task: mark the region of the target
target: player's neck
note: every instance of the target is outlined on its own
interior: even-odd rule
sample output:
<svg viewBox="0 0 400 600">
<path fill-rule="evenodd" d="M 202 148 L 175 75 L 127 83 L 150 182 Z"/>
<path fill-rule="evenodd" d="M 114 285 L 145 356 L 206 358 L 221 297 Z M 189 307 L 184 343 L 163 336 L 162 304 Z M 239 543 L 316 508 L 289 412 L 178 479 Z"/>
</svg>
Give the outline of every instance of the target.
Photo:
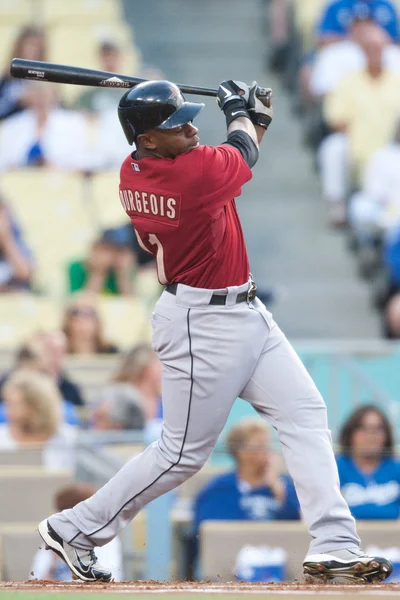
<svg viewBox="0 0 400 600">
<path fill-rule="evenodd" d="M 139 160 L 143 158 L 168 158 L 163 156 L 156 150 L 150 150 L 143 148 L 141 148 L 136 151 L 136 155 Z"/>
</svg>

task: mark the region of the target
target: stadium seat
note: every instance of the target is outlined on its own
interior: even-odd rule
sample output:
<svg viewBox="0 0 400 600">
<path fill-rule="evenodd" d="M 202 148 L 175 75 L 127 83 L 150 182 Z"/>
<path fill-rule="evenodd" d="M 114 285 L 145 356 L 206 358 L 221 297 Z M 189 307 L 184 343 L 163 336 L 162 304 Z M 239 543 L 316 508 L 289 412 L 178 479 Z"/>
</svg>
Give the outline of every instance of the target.
<svg viewBox="0 0 400 600">
<path fill-rule="evenodd" d="M 73 480 L 73 474 L 69 471 L 50 471 L 42 467 L 0 466 L 0 523 L 21 522 L 38 522 L 53 512 L 53 498 L 58 489 Z"/>
<path fill-rule="evenodd" d="M 313 47 L 315 38 L 315 27 L 321 16 L 327 0 L 292 0 L 295 14 L 295 19 L 298 30 L 302 38 L 303 48 L 305 51 L 310 49 Z"/>
<path fill-rule="evenodd" d="M 37 531 L 37 522 L 26 524 L 9 524 L 0 526 L 0 580 L 7 581 L 26 581 L 29 577 L 33 557 L 41 543 Z"/>
<path fill-rule="evenodd" d="M 92 25 L 79 24 L 70 25 L 61 24 L 52 28 L 49 32 L 49 53 L 53 62 L 63 64 L 85 67 L 93 69 L 99 69 L 98 58 L 98 48 L 101 42 L 109 40 L 116 42 L 124 51 L 124 61 L 121 69 L 123 73 L 132 74 L 138 71 L 140 60 L 140 54 L 132 38 L 132 30 L 122 23 L 112 23 Z M 73 85 L 63 85 L 62 94 L 67 103 L 73 103 L 85 88 Z"/>
<path fill-rule="evenodd" d="M 31 0 L 0 0 L 0 5 L 1 25 L 21 25 L 23 26 L 30 22 L 33 16 L 33 5 Z"/>
<path fill-rule="evenodd" d="M 14 42 L 17 36 L 20 29 L 20 25 L 14 24 L 9 24 L 8 22 L 4 22 L 1 18 L 0 23 L 0 37 L 1 41 L 0 48 L 0 71 L 7 69 L 9 69 L 10 63 L 11 55 Z"/>
<path fill-rule="evenodd" d="M 6 450 L 0 449 L 0 466 L 38 466 L 42 465 L 42 459 L 43 453 L 41 449 L 36 447 L 30 448 L 26 447 L 13 450 Z"/>
<path fill-rule="evenodd" d="M 74 26 L 78 23 L 92 24 L 120 22 L 123 17 L 121 8 L 121 2 L 118 0 L 71 0 L 67 1 L 59 0 L 40 0 L 39 9 L 39 13 L 40 21 L 47 25 L 52 26 L 56 24 L 70 24 Z"/>
<path fill-rule="evenodd" d="M 233 572 L 237 555 L 245 545 L 261 546 L 265 545 L 284 548 L 287 553 L 287 577 L 290 581 L 299 574 L 303 559 L 307 552 L 310 539 L 306 526 L 303 522 L 217 521 L 206 521 L 201 524 L 200 531 L 200 556 L 202 576 L 205 580 L 231 581 L 235 579 Z M 370 545 L 376 545 L 383 548 L 398 546 L 399 542 L 400 525 L 398 521 L 358 521 L 357 527 L 363 547 Z"/>
<path fill-rule="evenodd" d="M 118 193 L 119 179 L 119 172 L 108 171 L 92 175 L 91 186 L 91 197 L 94 215 L 98 218 L 98 224 L 101 229 L 123 226 L 130 222 L 120 202 Z"/>
<path fill-rule="evenodd" d="M 23 231 L 25 237 L 34 254 L 35 263 L 37 270 L 37 282 L 40 290 L 55 296 L 63 295 L 66 290 L 66 263 L 85 256 L 88 248 L 96 233 L 89 211 L 85 203 L 83 181 L 79 174 L 45 169 L 26 169 L 7 172 L 1 176 L 0 184 L 6 199 L 14 211 Z"/>
<path fill-rule="evenodd" d="M 99 302 L 99 309 L 104 325 L 105 337 L 122 349 L 131 347 L 140 342 L 151 340 L 151 329 L 150 322 L 147 311 L 142 301 L 138 298 L 112 297 L 100 297 Z"/>
<path fill-rule="evenodd" d="M 30 335 L 39 329 L 44 330 L 51 330 L 59 328 L 61 319 L 61 310 L 57 303 L 52 299 L 30 294 L 23 294 L 5 294 L 0 296 L 0 314 L 4 316 L 0 323 L 0 346 L 9 348 L 17 346 Z"/>
</svg>

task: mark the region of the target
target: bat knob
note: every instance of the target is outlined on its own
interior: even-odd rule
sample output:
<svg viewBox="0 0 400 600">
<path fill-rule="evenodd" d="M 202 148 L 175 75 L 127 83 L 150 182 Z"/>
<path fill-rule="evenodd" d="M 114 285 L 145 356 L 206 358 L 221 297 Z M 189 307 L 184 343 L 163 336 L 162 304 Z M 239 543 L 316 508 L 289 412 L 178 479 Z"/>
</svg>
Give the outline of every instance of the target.
<svg viewBox="0 0 400 600">
<path fill-rule="evenodd" d="M 272 101 L 272 92 L 271 88 L 259 87 L 258 86 L 256 93 L 257 98 L 261 98 L 266 105 L 266 106 L 271 107 Z"/>
</svg>

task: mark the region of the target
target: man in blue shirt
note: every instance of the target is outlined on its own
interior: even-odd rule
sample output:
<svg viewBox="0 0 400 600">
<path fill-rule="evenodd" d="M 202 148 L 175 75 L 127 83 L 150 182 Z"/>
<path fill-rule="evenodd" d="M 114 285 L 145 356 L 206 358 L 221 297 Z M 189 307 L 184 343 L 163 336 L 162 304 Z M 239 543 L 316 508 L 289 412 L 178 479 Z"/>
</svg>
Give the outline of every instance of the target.
<svg viewBox="0 0 400 600">
<path fill-rule="evenodd" d="M 393 42 L 398 42 L 399 38 L 399 20 L 397 11 L 391 0 L 332 0 L 326 7 L 324 11 L 317 30 L 319 41 L 323 43 L 333 39 L 341 39 L 347 37 L 351 25 L 354 20 L 363 20 L 368 19 L 372 20 L 386 31 Z"/>
<path fill-rule="evenodd" d="M 299 519 L 299 505 L 293 483 L 289 476 L 279 474 L 270 451 L 268 441 L 268 431 L 262 421 L 250 419 L 241 422 L 232 428 L 228 436 L 228 448 L 236 463 L 235 471 L 221 475 L 213 479 L 198 495 L 195 501 L 194 512 L 194 529 L 197 534 L 201 522 L 205 520 L 286 520 Z"/>
</svg>

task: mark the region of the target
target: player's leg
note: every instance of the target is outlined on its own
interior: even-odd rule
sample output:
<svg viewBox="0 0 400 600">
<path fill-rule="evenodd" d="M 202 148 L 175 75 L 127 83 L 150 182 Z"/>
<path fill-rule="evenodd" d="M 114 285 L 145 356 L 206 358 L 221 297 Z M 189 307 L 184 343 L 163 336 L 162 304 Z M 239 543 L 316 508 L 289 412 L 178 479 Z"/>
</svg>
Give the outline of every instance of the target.
<svg viewBox="0 0 400 600">
<path fill-rule="evenodd" d="M 153 315 L 154 345 L 163 364 L 163 378 L 162 387 L 164 424 L 160 440 L 152 444 L 141 454 L 130 461 L 104 486 L 92 497 L 73 508 L 54 515 L 41 524 L 41 534 L 49 546 L 62 554 L 64 559 L 79 578 L 86 578 L 82 568 L 73 557 L 76 548 L 89 551 L 108 542 L 151 500 L 176 487 L 201 468 L 209 456 L 225 423 L 232 405 L 254 368 L 254 354 L 250 353 L 253 345 L 243 328 L 240 342 L 234 326 L 237 322 L 235 309 L 231 309 L 222 320 L 210 309 L 195 310 L 176 306 L 174 296 L 164 292 L 161 308 Z M 91 565 L 91 579 L 97 579 L 102 572 L 97 565 Z M 52 531 L 63 541 L 63 547 L 59 548 L 59 540 Z M 92 561 L 87 557 L 82 562 L 87 565 Z M 53 529 L 48 533 L 48 524 Z"/>
<path fill-rule="evenodd" d="M 250 402 L 258 412 L 272 424 L 278 433 L 288 470 L 294 481 L 304 519 L 308 525 L 312 540 L 308 558 L 320 564 L 321 554 L 334 551 L 336 562 L 328 561 L 330 571 L 338 566 L 351 566 L 348 570 L 356 569 L 355 576 L 362 576 L 364 567 L 372 578 L 377 570 L 382 578 L 386 577 L 388 565 L 379 563 L 375 569 L 370 558 L 366 559 L 366 565 L 357 566 L 361 561 L 358 557 L 360 540 L 356 532 L 355 522 L 340 491 L 338 473 L 328 428 L 326 406 L 314 383 L 294 350 L 277 325 L 271 321 L 271 330 L 255 369 L 248 383 L 240 396 Z M 257 309 L 264 318 L 267 312 L 261 303 L 255 302 Z"/>
</svg>

